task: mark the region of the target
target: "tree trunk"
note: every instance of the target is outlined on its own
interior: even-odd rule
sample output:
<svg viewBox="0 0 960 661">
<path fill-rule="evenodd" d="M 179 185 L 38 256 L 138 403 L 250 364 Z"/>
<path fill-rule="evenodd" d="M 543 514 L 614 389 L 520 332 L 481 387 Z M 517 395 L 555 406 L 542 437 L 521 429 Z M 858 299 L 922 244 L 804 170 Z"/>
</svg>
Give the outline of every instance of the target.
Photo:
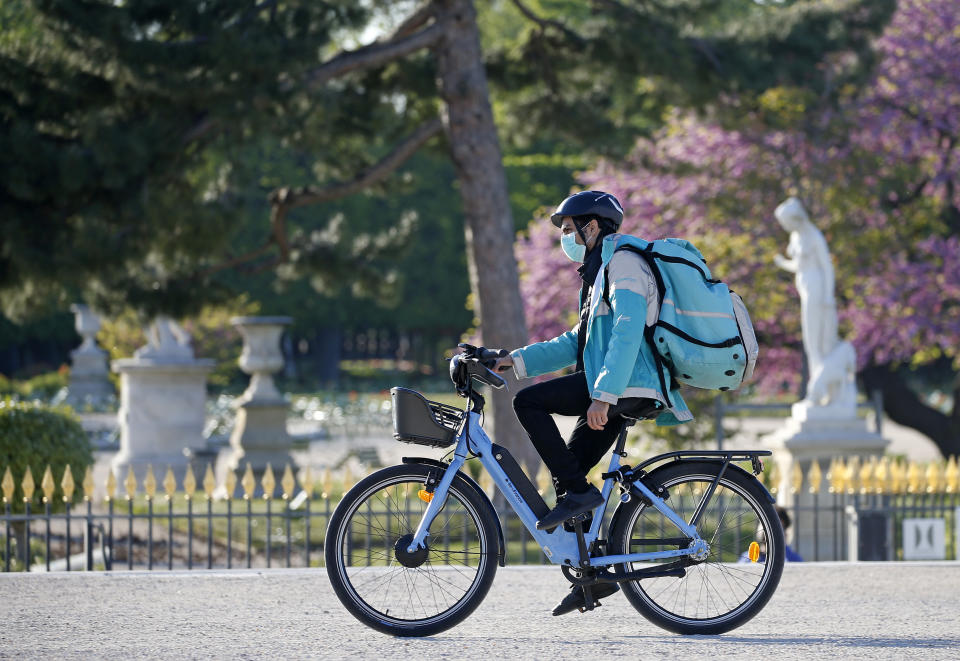
<svg viewBox="0 0 960 661">
<path fill-rule="evenodd" d="M 929 437 L 937 446 L 943 457 L 960 455 L 960 405 L 957 399 L 958 391 L 954 391 L 954 407 L 952 416 L 948 416 L 937 410 L 924 404 L 915 392 L 911 390 L 898 372 L 889 365 L 867 366 L 859 375 L 868 393 L 878 390 L 882 392 L 884 412 L 895 422 L 914 429 Z"/>
<path fill-rule="evenodd" d="M 447 133 L 464 208 L 468 267 L 475 312 L 484 345 L 490 348 L 514 349 L 525 344 L 527 337 L 514 250 L 515 233 L 497 132 L 494 124 L 474 7 L 470 0 L 436 0 L 437 20 L 445 24 L 444 36 L 436 46 L 440 93 L 447 110 Z M 495 391 L 492 398 L 494 438 L 498 443 L 508 448 L 532 474 L 539 465 L 539 458 L 513 413 L 511 400 L 519 385 L 511 373 L 507 378 L 510 391 Z"/>
</svg>

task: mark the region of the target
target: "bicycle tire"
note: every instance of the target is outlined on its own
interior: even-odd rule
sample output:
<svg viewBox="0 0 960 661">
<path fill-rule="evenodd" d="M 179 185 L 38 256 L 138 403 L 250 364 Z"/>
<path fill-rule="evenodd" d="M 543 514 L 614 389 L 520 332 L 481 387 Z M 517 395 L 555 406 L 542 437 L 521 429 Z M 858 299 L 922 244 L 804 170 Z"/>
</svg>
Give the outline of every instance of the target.
<svg viewBox="0 0 960 661">
<path fill-rule="evenodd" d="M 395 545 L 400 537 L 414 533 L 427 503 L 416 496 L 435 467 L 417 464 L 406 464 L 382 469 L 362 480 L 345 495 L 330 519 L 325 539 L 325 557 L 328 576 L 339 600 L 352 615 L 369 627 L 394 636 L 427 636 L 449 629 L 467 617 L 484 599 L 496 573 L 499 548 L 498 528 L 492 506 L 459 475 L 452 481 L 444 508 L 434 521 L 428 541 L 426 557 L 418 567 L 401 565 Z M 464 524 L 455 543 L 463 546 L 450 550 L 450 521 Z M 434 549 L 430 543 L 439 538 L 442 531 L 447 541 L 446 549 Z M 351 564 L 357 555 L 368 562 L 366 566 Z M 385 518 L 374 511 L 374 505 L 385 507 Z M 447 565 L 433 564 L 445 556 Z M 430 612 L 432 598 L 436 612 Z M 392 502 L 399 504 L 391 511 Z M 361 544 L 359 555 L 356 541 Z"/>
<path fill-rule="evenodd" d="M 782 526 L 764 488 L 748 473 L 733 465 L 727 467 L 698 526 L 699 533 L 711 546 L 710 555 L 704 560 L 686 568 L 685 578 L 658 577 L 620 583 L 625 596 L 634 608 L 647 619 L 662 628 L 681 634 L 720 634 L 739 627 L 759 613 L 776 590 L 783 569 L 785 544 Z M 635 497 L 618 511 L 611 532 L 611 554 L 622 554 L 674 548 L 679 546 L 637 544 L 640 539 L 675 537 L 679 531 L 661 513 Z M 696 503 L 719 472 L 722 463 L 706 461 L 683 461 L 668 464 L 652 471 L 649 480 L 665 487 L 670 495 L 666 503 L 686 521 L 690 521 Z M 749 560 L 750 541 L 759 541 L 759 530 L 763 532 L 766 551 L 756 562 Z M 617 566 L 622 571 L 630 571 L 642 566 L 637 562 Z M 658 563 L 676 562 L 671 558 Z"/>
</svg>

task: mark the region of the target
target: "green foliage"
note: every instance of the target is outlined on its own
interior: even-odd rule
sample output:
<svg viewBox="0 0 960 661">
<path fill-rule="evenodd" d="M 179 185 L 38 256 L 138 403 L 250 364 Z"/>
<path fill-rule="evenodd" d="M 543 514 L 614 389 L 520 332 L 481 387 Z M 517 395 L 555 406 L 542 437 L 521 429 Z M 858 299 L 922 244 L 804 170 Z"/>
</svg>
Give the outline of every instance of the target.
<svg viewBox="0 0 960 661">
<path fill-rule="evenodd" d="M 10 396 L 27 399 L 50 400 L 69 384 L 69 368 L 65 365 L 56 371 L 39 374 L 26 380 L 16 380 L 0 375 L 0 396 Z"/>
<path fill-rule="evenodd" d="M 16 486 L 13 496 L 12 509 L 20 513 L 24 508 L 23 481 L 28 465 L 37 488 L 30 503 L 35 513 L 41 505 L 43 495 L 40 485 L 44 472 L 49 464 L 57 488 L 51 505 L 56 509 L 62 507 L 60 484 L 68 464 L 76 486 L 72 502 L 79 502 L 82 498 L 81 484 L 87 467 L 93 464 L 93 457 L 89 439 L 69 408 L 52 408 L 37 404 L 15 401 L 8 397 L 0 402 L 0 465 L 4 471 L 9 467 Z"/>
<path fill-rule="evenodd" d="M 195 357 L 215 360 L 215 367 L 208 377 L 208 385 L 214 389 L 230 388 L 235 389 L 242 388 L 246 382 L 246 377 L 239 368 L 237 361 L 242 350 L 242 339 L 229 320 L 236 316 L 254 316 L 260 313 L 261 307 L 258 302 L 250 301 L 247 295 L 241 295 L 226 305 L 207 305 L 195 316 L 183 322 L 182 326 L 191 336 Z M 114 317 L 103 319 L 97 337 L 98 343 L 108 351 L 111 360 L 131 357 L 137 349 L 146 344 L 146 338 L 138 315 L 133 309 L 129 308 Z"/>
<path fill-rule="evenodd" d="M 536 19 L 523 15 L 514 2 L 502 0 L 483 4 L 480 21 L 494 89 L 498 124 L 509 144 L 522 147 L 546 138 L 564 145 L 564 152 L 624 156 L 638 135 L 649 134 L 660 126 L 671 109 L 681 107 L 713 111 L 717 97 L 731 93 L 747 96 L 763 95 L 770 88 L 785 86 L 809 90 L 818 95 L 829 95 L 850 81 L 859 80 L 872 62 L 870 40 L 888 20 L 895 5 L 892 0 L 761 2 L 753 0 L 629 0 L 584 2 L 580 0 L 524 0 Z M 848 65 L 841 71 L 825 64 L 842 59 Z"/>
</svg>

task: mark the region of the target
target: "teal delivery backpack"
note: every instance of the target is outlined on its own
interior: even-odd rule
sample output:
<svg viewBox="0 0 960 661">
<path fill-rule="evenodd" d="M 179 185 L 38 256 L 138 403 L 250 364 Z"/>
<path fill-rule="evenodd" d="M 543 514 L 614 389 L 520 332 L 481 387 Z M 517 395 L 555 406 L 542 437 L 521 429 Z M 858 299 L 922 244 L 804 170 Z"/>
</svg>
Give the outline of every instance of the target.
<svg viewBox="0 0 960 661">
<path fill-rule="evenodd" d="M 725 391 L 736 389 L 752 377 L 759 351 L 755 332 L 743 300 L 722 281 L 713 278 L 700 251 L 689 242 L 682 239 L 669 238 L 650 242 L 643 249 L 630 245 L 617 249 L 636 253 L 647 262 L 655 278 L 660 298 L 660 310 L 657 322 L 645 330 L 646 340 L 653 345 L 655 358 L 669 369 L 670 374 L 677 382 L 699 388 Z M 606 290 L 603 297 L 609 302 Z"/>
</svg>

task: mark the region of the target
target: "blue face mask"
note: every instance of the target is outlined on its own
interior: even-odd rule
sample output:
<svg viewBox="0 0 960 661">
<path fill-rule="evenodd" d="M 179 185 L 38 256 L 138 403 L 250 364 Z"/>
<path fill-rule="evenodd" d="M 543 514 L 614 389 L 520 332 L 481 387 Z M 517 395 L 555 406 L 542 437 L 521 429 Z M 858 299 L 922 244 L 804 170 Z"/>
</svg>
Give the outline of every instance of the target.
<svg viewBox="0 0 960 661">
<path fill-rule="evenodd" d="M 571 260 L 577 263 L 582 263 L 584 259 L 586 250 L 586 246 L 581 244 L 576 243 L 576 234 L 572 232 L 561 236 L 561 247 L 566 256 Z"/>
</svg>

